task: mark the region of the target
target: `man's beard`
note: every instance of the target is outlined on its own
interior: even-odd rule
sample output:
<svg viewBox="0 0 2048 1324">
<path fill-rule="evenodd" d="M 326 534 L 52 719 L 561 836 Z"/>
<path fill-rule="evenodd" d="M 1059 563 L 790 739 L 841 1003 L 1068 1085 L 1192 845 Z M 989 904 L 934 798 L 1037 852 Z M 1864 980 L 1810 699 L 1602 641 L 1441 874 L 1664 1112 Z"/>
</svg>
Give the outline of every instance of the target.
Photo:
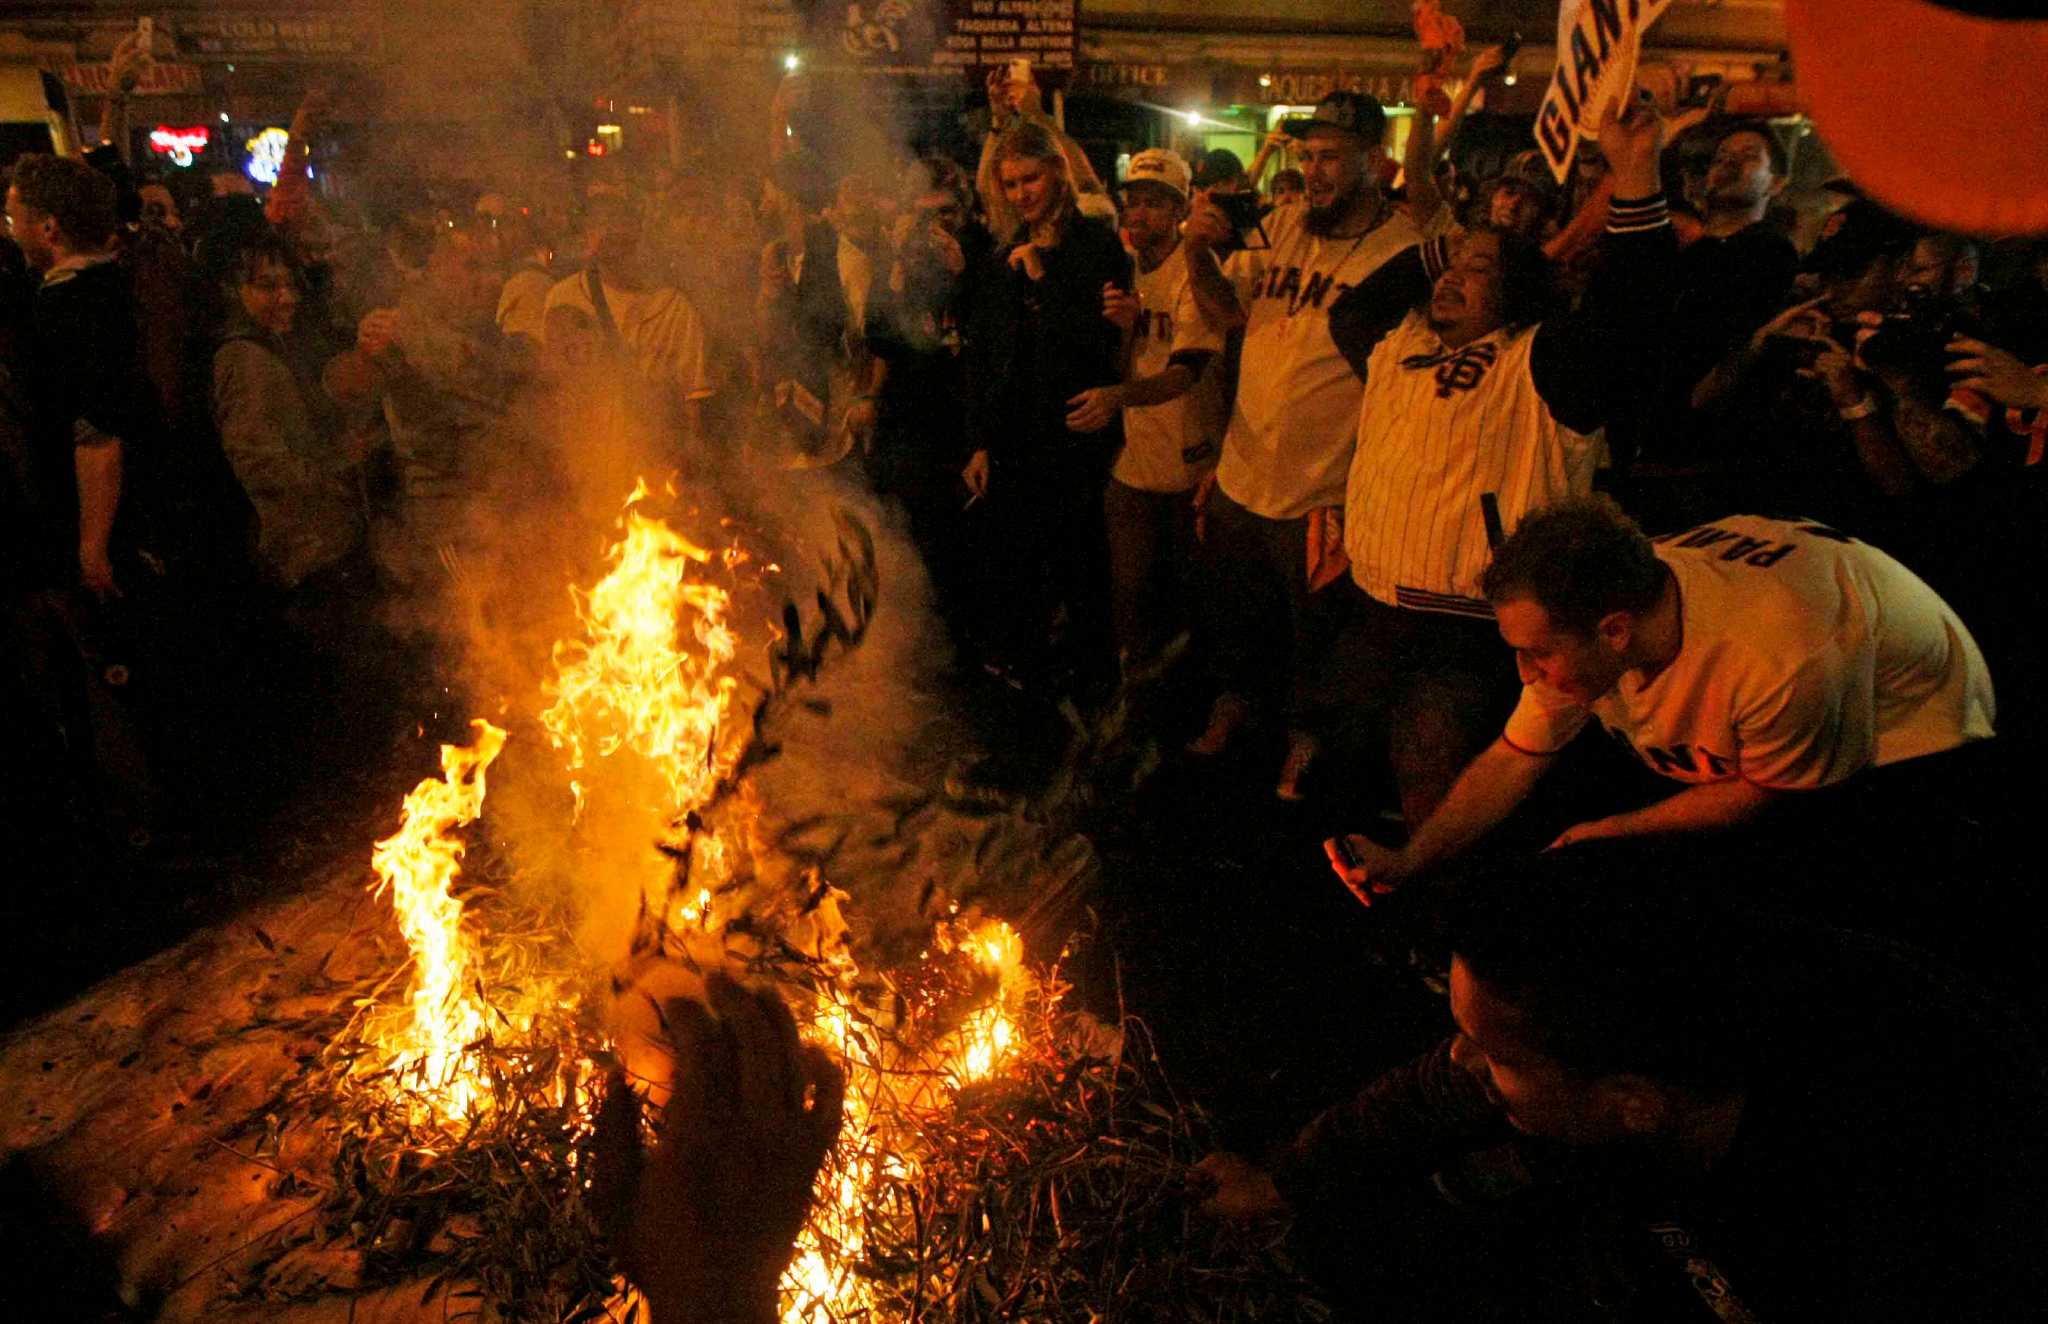
<svg viewBox="0 0 2048 1324">
<path fill-rule="evenodd" d="M 1707 210 L 1718 212 L 1737 212 L 1748 211 L 1766 196 L 1750 189 L 1741 180 L 1718 189 L 1709 186 L 1706 191 Z"/>
<path fill-rule="evenodd" d="M 1366 196 L 1367 182 L 1362 176 L 1351 188 L 1340 194 L 1324 207 L 1318 207 L 1312 203 L 1307 207 L 1303 222 L 1305 230 L 1311 235 L 1327 237 L 1352 218 L 1356 210 L 1362 206 Z"/>
</svg>

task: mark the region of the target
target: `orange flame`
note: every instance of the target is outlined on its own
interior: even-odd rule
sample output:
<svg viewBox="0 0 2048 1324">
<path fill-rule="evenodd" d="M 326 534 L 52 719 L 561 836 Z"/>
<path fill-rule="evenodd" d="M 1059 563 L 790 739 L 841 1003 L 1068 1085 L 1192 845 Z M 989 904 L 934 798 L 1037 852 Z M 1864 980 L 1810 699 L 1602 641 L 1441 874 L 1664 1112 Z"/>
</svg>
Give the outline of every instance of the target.
<svg viewBox="0 0 2048 1324">
<path fill-rule="evenodd" d="M 684 825 L 716 792 L 735 752 L 720 747 L 737 682 L 721 673 L 738 651 L 724 590 L 693 577 L 714 555 L 638 509 L 649 493 L 643 480 L 626 500 L 606 574 L 587 591 L 571 587 L 584 639 L 558 641 L 541 725 L 563 757 L 577 812 L 582 812 L 597 762 L 627 749 L 658 769 L 668 803 L 646 808 L 662 817 L 670 844 L 691 847 L 691 897 L 671 900 L 671 928 L 719 936 L 734 917 L 718 885 L 731 876 L 733 843 Z M 938 958 L 970 963 L 978 1002 L 961 1013 L 932 1019 L 949 1027 L 884 1040 L 862 1028 L 882 1018 L 855 964 L 841 951 L 812 969 L 820 979 L 805 1036 L 827 1048 L 847 1071 L 845 1124 L 838 1149 L 820 1179 L 820 1198 L 783 1284 L 783 1320 L 793 1324 L 857 1317 L 876 1305 L 873 1290 L 857 1272 L 878 1182 L 916 1170 L 918 1139 L 895 1121 L 945 1107 L 952 1092 L 1001 1074 L 1013 1064 L 1025 1038 L 1016 1019 L 1034 988 L 1018 934 L 1000 919 L 971 924 L 947 919 L 933 936 Z M 465 1054 L 488 1029 L 475 949 L 461 927 L 462 907 L 449 893 L 464 849 L 452 830 L 477 818 L 484 798 L 484 771 L 503 746 L 506 732 L 480 720 L 472 747 L 442 747 L 443 779 L 425 781 L 406 799 L 402 830 L 377 846 L 373 861 L 415 955 L 410 1025 L 389 1040 L 394 1063 L 421 1082 L 420 1097 L 439 1117 L 463 1116 L 486 1101 L 480 1076 L 465 1068 Z M 839 893 L 805 907 L 812 921 L 838 926 Z M 730 549 L 721 559 L 729 571 L 739 562 Z M 820 881 L 806 873 L 806 894 Z"/>
<path fill-rule="evenodd" d="M 465 1116 L 476 1103 L 477 1081 L 464 1066 L 464 1053 L 484 1032 L 487 1011 L 474 989 L 475 948 L 461 926 L 463 908 L 451 891 L 465 847 L 453 830 L 477 819 L 485 797 L 485 770 L 502 749 L 508 733 L 479 718 L 472 746 L 441 745 L 442 778 L 423 780 L 404 801 L 401 829 L 375 845 L 371 863 L 379 878 L 375 895 L 390 891 L 400 926 L 413 953 L 414 971 L 409 996 L 413 1019 L 391 1044 L 394 1064 L 439 1115 Z"/>
<path fill-rule="evenodd" d="M 737 637 L 723 621 L 729 598 L 721 588 L 691 579 L 692 567 L 710 561 L 712 554 L 634 508 L 649 494 L 644 481 L 637 483 L 619 520 L 620 538 L 610 549 L 611 570 L 588 592 L 571 589 L 586 639 L 555 644 L 556 677 L 544 690 L 554 701 L 540 719 L 554 746 L 565 751 L 572 775 L 627 747 L 659 767 L 668 786 L 673 814 L 697 807 L 709 799 L 723 770 L 717 763 L 718 742 L 736 681 L 716 674 L 736 654 Z M 684 621 L 697 646 L 694 652 L 678 644 Z"/>
</svg>

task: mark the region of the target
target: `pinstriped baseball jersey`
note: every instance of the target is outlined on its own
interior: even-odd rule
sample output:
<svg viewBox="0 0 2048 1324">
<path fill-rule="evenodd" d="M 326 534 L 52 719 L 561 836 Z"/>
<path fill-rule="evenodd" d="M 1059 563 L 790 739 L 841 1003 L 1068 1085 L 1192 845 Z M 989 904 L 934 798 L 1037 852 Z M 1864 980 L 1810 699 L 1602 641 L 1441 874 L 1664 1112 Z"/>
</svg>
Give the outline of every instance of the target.
<svg viewBox="0 0 2048 1324">
<path fill-rule="evenodd" d="M 1455 351 L 1445 348 L 1420 312 L 1410 315 L 1372 351 L 1346 490 L 1345 537 L 1353 578 L 1368 595 L 1394 606 L 1491 618 L 1478 584 L 1491 556 L 1479 498 L 1488 491 L 1497 494 L 1503 523 L 1509 531 L 1526 512 L 1563 496 L 1590 491 L 1596 448 L 1593 440 L 1558 423 L 1537 388 L 1530 369 L 1536 329 L 1498 330 Z"/>
</svg>

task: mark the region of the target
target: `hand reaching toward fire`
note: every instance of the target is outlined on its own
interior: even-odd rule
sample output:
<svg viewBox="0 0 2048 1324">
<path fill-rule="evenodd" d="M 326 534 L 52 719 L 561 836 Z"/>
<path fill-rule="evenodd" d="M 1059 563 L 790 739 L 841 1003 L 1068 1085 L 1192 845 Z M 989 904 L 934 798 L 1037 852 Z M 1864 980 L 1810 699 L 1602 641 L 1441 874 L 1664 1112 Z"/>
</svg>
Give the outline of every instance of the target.
<svg viewBox="0 0 2048 1324">
<path fill-rule="evenodd" d="M 1375 896 L 1392 893 L 1406 874 L 1400 852 L 1381 846 L 1359 833 L 1325 840 L 1324 849 L 1333 869 L 1351 892 L 1365 905 L 1371 906 Z"/>
<path fill-rule="evenodd" d="M 1201 1198 L 1200 1213 L 1233 1221 L 1249 1221 L 1284 1214 L 1288 1207 L 1269 1174 L 1240 1155 L 1224 1151 L 1215 1151 L 1194 1164 L 1189 1187 Z"/>
<path fill-rule="evenodd" d="M 706 981 L 709 1005 L 683 997 L 664 1003 L 663 1017 L 676 1060 L 671 1093 L 651 1159 L 641 1151 L 637 1095 L 616 1077 L 598 1116 L 593 1199 L 622 1268 L 646 1297 L 656 1324 L 776 1319 L 776 1289 L 812 1200 L 814 1179 L 841 1126 L 844 1079 L 818 1047 L 801 1044 L 791 1013 L 771 991 L 751 992 L 720 973 Z"/>
</svg>

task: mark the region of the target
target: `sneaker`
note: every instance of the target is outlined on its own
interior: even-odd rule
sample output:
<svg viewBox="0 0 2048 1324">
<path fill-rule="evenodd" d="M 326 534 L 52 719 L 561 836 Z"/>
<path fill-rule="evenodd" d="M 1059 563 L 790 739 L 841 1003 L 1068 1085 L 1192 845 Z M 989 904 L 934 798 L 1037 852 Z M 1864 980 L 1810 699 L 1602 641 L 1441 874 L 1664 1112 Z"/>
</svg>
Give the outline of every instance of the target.
<svg viewBox="0 0 2048 1324">
<path fill-rule="evenodd" d="M 1276 797 L 1285 802 L 1298 802 L 1304 798 L 1300 785 L 1301 780 L 1313 762 L 1319 750 L 1319 743 L 1316 738 L 1304 732 L 1290 731 L 1288 749 L 1275 790 Z"/>
<path fill-rule="evenodd" d="M 1207 725 L 1200 735 L 1185 746 L 1188 753 L 1200 756 L 1212 756 L 1221 752 L 1248 718 L 1250 710 L 1247 701 L 1235 693 L 1225 692 L 1218 695 L 1213 704 Z"/>
</svg>

